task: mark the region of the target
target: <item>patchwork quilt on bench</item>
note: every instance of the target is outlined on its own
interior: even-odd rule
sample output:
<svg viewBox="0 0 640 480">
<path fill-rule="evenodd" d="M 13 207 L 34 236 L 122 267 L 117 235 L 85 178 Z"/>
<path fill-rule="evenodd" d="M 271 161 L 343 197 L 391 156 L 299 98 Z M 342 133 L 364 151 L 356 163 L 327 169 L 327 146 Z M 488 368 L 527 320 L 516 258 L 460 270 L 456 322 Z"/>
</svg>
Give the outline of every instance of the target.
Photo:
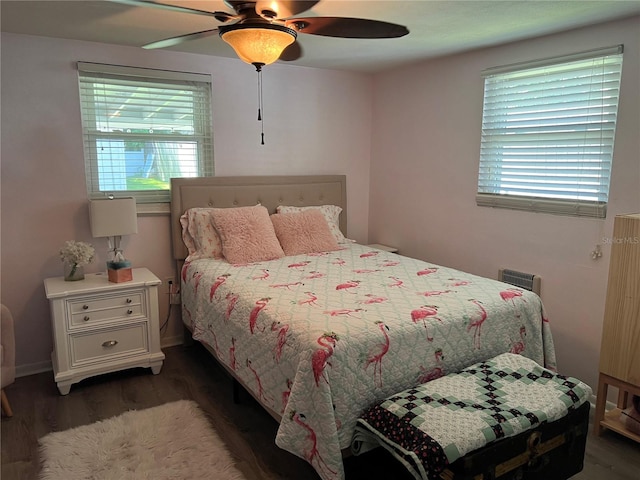
<svg viewBox="0 0 640 480">
<path fill-rule="evenodd" d="M 557 374 L 520 355 L 506 353 L 484 362 L 478 363 L 461 371 L 403 391 L 390 397 L 368 409 L 358 421 L 355 438 L 376 441 L 398 458 L 417 479 L 436 479 L 445 468 L 459 458 L 492 442 L 524 432 L 546 422 L 555 422 L 587 401 L 591 394 L 591 388 L 579 380 Z"/>
</svg>

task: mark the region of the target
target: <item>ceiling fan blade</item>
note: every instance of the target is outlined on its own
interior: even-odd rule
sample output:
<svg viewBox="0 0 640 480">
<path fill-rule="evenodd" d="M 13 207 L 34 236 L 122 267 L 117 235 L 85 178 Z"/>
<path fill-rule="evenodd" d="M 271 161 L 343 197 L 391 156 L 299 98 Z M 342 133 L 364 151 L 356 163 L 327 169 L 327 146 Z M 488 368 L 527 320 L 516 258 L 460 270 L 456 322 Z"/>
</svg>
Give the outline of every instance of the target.
<svg viewBox="0 0 640 480">
<path fill-rule="evenodd" d="M 219 31 L 218 28 L 214 29 L 191 33 L 161 40 L 144 45 L 142 48 L 151 49 L 164 48 L 177 45 L 187 41 L 203 38 L 209 37 L 214 35 L 218 35 Z"/>
<path fill-rule="evenodd" d="M 110 2 L 140 7 L 150 7 L 175 12 L 196 14 L 215 17 L 218 21 L 225 22 L 232 19 L 238 18 L 237 16 L 226 12 L 221 12 L 217 11 L 213 12 L 209 11 L 174 5 L 145 0 L 109 0 Z"/>
<path fill-rule="evenodd" d="M 302 57 L 303 53 L 302 48 L 298 41 L 295 41 L 287 47 L 285 49 L 279 58 L 279 60 L 286 61 L 293 61 L 298 59 Z"/>
<path fill-rule="evenodd" d="M 306 34 L 312 34 L 331 37 L 352 38 L 394 38 L 401 37 L 408 34 L 409 30 L 404 26 L 387 22 L 366 19 L 339 17 L 309 17 L 305 18 L 293 18 L 286 21 L 286 26 Z"/>
<path fill-rule="evenodd" d="M 311 9 L 320 1 L 318 0 L 303 1 L 301 0 L 257 0 L 255 8 L 256 12 L 261 16 L 272 19 L 277 18 L 284 19 L 296 15 Z"/>
</svg>

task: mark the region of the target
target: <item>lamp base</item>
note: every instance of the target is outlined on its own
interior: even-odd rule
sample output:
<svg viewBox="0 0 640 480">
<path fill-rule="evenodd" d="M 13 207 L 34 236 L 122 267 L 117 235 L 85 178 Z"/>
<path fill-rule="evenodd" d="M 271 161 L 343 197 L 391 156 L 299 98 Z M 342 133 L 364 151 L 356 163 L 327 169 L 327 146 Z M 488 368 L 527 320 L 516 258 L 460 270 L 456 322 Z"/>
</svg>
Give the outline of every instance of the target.
<svg viewBox="0 0 640 480">
<path fill-rule="evenodd" d="M 110 268 L 107 270 L 108 274 L 108 278 L 109 282 L 114 283 L 119 283 L 131 281 L 133 277 L 132 274 L 132 268 L 128 267 L 129 268 L 112 269 Z"/>
</svg>

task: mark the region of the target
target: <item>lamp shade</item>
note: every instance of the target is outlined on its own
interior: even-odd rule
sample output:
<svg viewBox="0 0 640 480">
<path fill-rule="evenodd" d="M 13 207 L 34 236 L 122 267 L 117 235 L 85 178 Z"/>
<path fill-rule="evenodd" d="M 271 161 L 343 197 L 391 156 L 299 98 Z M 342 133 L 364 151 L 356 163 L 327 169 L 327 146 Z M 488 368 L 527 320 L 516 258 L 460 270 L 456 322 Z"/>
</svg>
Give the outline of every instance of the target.
<svg viewBox="0 0 640 480">
<path fill-rule="evenodd" d="M 128 198 L 120 198 L 93 200 L 90 201 L 90 218 L 92 237 L 105 237 L 126 235 L 137 233 L 137 217 L 136 202 L 134 198 L 126 197 Z"/>
<path fill-rule="evenodd" d="M 293 43 L 297 37 L 297 33 L 292 29 L 281 25 L 269 24 L 252 25 L 250 24 L 236 24 L 229 26 L 223 26 L 219 27 L 221 38 L 232 47 L 240 59 L 247 63 L 256 65 L 268 65 L 278 60 L 285 48 Z"/>
</svg>

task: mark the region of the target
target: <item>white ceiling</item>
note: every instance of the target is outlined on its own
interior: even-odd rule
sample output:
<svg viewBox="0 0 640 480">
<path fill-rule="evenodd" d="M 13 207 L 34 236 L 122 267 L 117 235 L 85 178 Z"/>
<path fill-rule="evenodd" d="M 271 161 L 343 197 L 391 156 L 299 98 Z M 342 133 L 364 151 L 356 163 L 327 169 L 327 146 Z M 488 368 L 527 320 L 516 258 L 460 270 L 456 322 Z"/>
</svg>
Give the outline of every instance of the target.
<svg viewBox="0 0 640 480">
<path fill-rule="evenodd" d="M 524 39 L 640 14 L 640 0 L 615 0 L 595 1 L 573 0 L 470 0 L 437 1 L 429 0 L 387 0 L 383 1 L 361 0 L 323 0 L 312 9 L 297 16 L 342 16 L 383 20 L 407 26 L 411 34 L 397 39 L 340 39 L 301 34 L 297 37 L 304 51 L 303 57 L 291 63 L 304 66 L 373 72 L 420 60 Z M 164 11 L 153 8 L 133 7 L 106 1 L 16 1 L 0 0 L 2 32 L 19 33 L 133 46 L 138 46 L 169 37 L 214 28 L 219 25 L 215 19 L 205 16 Z M 215 36 L 181 44 L 169 50 L 227 57 L 236 57 L 231 47 Z M 234 12 L 220 0 L 160 0 L 164 2 L 205 10 Z"/>
</svg>

